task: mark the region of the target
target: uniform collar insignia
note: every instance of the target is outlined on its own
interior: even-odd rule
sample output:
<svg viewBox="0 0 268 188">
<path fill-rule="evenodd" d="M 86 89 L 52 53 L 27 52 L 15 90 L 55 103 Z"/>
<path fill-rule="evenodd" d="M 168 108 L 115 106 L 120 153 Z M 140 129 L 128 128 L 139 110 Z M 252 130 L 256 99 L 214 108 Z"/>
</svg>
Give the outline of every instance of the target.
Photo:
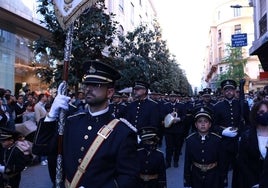
<svg viewBox="0 0 268 188">
<path fill-rule="evenodd" d="M 88 72 L 92 74 L 96 72 L 96 70 L 94 66 L 90 66 L 89 71 Z"/>
</svg>

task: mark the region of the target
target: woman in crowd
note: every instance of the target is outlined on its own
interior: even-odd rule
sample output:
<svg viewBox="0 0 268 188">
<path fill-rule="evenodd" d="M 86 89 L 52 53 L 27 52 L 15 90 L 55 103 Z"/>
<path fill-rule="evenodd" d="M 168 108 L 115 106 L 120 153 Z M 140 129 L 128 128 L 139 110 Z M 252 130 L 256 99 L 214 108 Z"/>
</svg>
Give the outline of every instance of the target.
<svg viewBox="0 0 268 188">
<path fill-rule="evenodd" d="M 256 187 L 259 183 L 261 174 L 263 170 L 263 166 L 267 151 L 268 133 L 268 101 L 262 101 L 256 102 L 252 108 L 250 116 L 251 124 L 252 125 L 250 129 L 243 133 L 241 137 L 239 153 L 238 158 L 240 165 L 241 170 L 240 187 L 247 188 Z"/>
</svg>

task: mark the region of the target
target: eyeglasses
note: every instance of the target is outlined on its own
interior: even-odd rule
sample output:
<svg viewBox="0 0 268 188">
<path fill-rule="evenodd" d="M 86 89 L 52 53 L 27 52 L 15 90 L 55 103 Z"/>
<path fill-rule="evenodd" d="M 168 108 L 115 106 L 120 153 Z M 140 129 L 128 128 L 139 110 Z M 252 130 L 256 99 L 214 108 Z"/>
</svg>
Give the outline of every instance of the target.
<svg viewBox="0 0 268 188">
<path fill-rule="evenodd" d="M 91 90 L 89 89 L 93 90 L 96 90 L 104 86 L 104 84 L 95 83 L 91 83 L 89 84 L 84 84 L 82 87 L 83 90 Z"/>
</svg>

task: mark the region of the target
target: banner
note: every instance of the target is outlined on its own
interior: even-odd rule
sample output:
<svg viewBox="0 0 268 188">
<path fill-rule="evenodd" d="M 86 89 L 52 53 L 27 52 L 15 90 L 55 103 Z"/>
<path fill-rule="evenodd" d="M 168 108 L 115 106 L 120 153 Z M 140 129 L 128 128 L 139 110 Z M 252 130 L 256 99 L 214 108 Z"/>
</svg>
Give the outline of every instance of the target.
<svg viewBox="0 0 268 188">
<path fill-rule="evenodd" d="M 55 8 L 55 13 L 59 23 L 64 30 L 68 28 L 70 24 L 74 22 L 85 10 L 89 8 L 97 2 L 99 0 L 53 0 L 54 10 Z"/>
</svg>

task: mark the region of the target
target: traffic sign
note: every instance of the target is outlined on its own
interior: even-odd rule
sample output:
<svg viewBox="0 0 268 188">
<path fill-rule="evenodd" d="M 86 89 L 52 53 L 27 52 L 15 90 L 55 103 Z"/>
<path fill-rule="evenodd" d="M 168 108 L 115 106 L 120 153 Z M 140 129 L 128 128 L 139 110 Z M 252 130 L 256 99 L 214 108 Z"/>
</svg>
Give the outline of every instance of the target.
<svg viewBox="0 0 268 188">
<path fill-rule="evenodd" d="M 231 39 L 232 43 L 232 47 L 240 47 L 249 45 L 247 43 L 247 33 L 242 33 L 240 34 L 233 34 Z"/>
</svg>

